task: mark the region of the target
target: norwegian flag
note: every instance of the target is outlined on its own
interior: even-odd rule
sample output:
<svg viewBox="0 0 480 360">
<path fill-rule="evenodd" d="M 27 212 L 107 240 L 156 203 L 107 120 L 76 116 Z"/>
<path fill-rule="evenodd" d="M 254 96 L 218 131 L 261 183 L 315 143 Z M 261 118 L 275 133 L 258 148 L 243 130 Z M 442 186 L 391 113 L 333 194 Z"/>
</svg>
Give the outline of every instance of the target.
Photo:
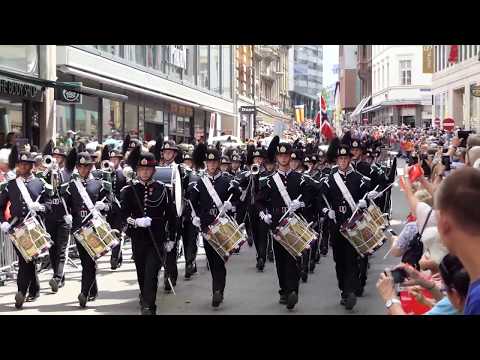
<svg viewBox="0 0 480 360">
<path fill-rule="evenodd" d="M 334 132 L 333 128 L 329 122 L 327 113 L 322 113 L 322 119 L 320 128 L 320 132 L 329 142 L 334 136 Z"/>
<path fill-rule="evenodd" d="M 459 45 L 450 45 L 449 51 L 448 62 L 451 63 L 457 63 L 458 61 L 458 50 Z"/>
<path fill-rule="evenodd" d="M 327 112 L 327 104 L 325 98 L 322 96 L 320 97 L 321 111 L 324 114 L 328 113 Z"/>
</svg>

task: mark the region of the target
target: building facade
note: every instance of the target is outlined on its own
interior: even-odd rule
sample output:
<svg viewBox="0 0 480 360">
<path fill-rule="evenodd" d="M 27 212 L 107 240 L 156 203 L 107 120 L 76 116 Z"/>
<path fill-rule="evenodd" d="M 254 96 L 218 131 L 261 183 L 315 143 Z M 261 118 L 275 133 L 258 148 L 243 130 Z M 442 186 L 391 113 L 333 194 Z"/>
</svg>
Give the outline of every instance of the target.
<svg viewBox="0 0 480 360">
<path fill-rule="evenodd" d="M 474 90 L 476 86 L 480 86 L 480 45 L 457 45 L 457 58 L 454 62 L 449 62 L 450 52 L 452 49 L 452 45 L 433 45 L 434 59 L 434 72 L 432 78 L 433 112 L 433 119 L 439 118 L 441 124 L 443 119 L 449 117 L 455 119 L 455 125 L 470 130 L 480 131 L 480 97 L 475 96 L 476 94 Z"/>
<path fill-rule="evenodd" d="M 341 110 L 344 115 L 344 120 L 349 121 L 351 114 L 356 108 L 360 100 L 360 81 L 357 72 L 357 45 L 339 45 L 339 71 L 340 93 L 340 104 Z"/>
<path fill-rule="evenodd" d="M 372 102 L 372 45 L 357 45 L 357 49 L 356 53 L 357 57 L 357 62 L 356 66 L 358 79 L 359 79 L 360 101 L 355 109 L 350 116 L 350 119 L 355 123 L 359 124 L 368 123 L 369 113 L 362 115 L 362 112 L 365 107 L 371 106 Z"/>
<path fill-rule="evenodd" d="M 432 98 L 431 94 L 432 80 L 432 72 L 424 72 L 423 61 L 423 47 L 419 45 L 372 45 L 372 105 L 363 109 L 362 114 L 369 113 L 369 122 L 373 124 L 386 124 L 415 126 L 422 127 L 430 124 L 432 116 Z"/>
<path fill-rule="evenodd" d="M 290 48 L 289 55 L 290 94 L 293 108 L 297 105 L 304 105 L 305 118 L 313 119 L 320 108 L 319 99 L 319 95 L 323 88 L 323 45 L 294 45 Z"/>
</svg>

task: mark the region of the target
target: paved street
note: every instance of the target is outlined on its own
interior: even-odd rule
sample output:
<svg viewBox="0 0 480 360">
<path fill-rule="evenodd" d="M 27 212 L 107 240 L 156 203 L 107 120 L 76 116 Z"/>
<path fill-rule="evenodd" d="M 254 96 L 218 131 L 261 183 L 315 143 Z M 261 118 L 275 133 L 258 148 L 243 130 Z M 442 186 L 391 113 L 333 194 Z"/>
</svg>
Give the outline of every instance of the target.
<svg viewBox="0 0 480 360">
<path fill-rule="evenodd" d="M 206 266 L 205 255 L 200 255 L 197 262 L 199 273 L 189 281 L 183 280 L 184 268 L 183 261 L 179 266 L 179 279 L 175 289 L 176 295 L 163 293 L 163 274 L 161 277 L 157 300 L 158 314 L 278 314 L 385 314 L 384 305 L 376 294 L 375 283 L 379 274 L 385 267 L 397 263 L 391 257 L 383 259 L 388 247 L 384 245 L 372 258 L 365 294 L 358 302 L 353 311 L 348 311 L 339 305 L 339 296 L 331 250 L 326 258 L 322 258 L 313 275 L 310 275 L 307 283 L 301 283 L 299 301 L 294 311 L 290 312 L 282 305 L 278 304 L 278 284 L 274 263 L 267 263 L 264 273 L 257 273 L 255 266 L 255 250 L 245 245 L 239 255 L 231 257 L 227 264 L 227 283 L 224 303 L 217 310 L 211 309 L 211 278 Z M 15 282 L 8 282 L 6 286 L 0 287 L 0 314 L 54 314 L 83 315 L 106 314 L 110 315 L 139 314 L 138 289 L 134 264 L 131 258 L 131 251 L 129 245 L 125 251 L 123 266 L 119 270 L 110 271 L 109 256 L 102 258 L 99 263 L 98 279 L 99 295 L 96 301 L 88 304 L 86 309 L 79 309 L 77 298 L 80 288 L 81 269 L 67 266 L 67 285 L 56 294 L 52 294 L 48 284 L 51 274 L 51 270 L 40 273 L 41 287 L 41 297 L 34 303 L 25 303 L 23 310 L 17 311 L 14 306 Z M 393 227 L 398 233 L 401 228 L 400 221 L 405 218 L 407 209 L 405 199 L 397 186 L 393 188 Z"/>
</svg>

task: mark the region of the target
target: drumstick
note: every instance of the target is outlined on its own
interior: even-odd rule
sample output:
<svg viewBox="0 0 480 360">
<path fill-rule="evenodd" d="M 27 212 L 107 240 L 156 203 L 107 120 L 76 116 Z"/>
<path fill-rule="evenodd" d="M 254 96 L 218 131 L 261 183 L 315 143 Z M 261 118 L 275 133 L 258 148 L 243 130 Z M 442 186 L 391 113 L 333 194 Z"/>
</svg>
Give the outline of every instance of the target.
<svg viewBox="0 0 480 360">
<path fill-rule="evenodd" d="M 359 209 L 359 206 L 357 206 L 354 212 L 351 217 L 348 221 L 349 223 L 352 220 L 356 213 Z M 368 194 L 368 191 L 362 198 L 361 200 L 365 200 L 365 199 Z M 374 189 L 373 191 L 377 191 L 375 190 L 378 189 L 379 185 L 377 185 Z"/>
<path fill-rule="evenodd" d="M 332 209 L 329 203 L 324 194 L 322 194 L 322 196 L 325 202 L 326 203 L 329 210 L 333 210 Z M 333 220 L 336 225 L 336 219 L 334 218 Z"/>
<path fill-rule="evenodd" d="M 375 198 L 375 199 L 379 197 L 387 190 L 394 185 L 397 181 L 396 181 L 392 183 L 379 193 L 378 194 Z"/>
<path fill-rule="evenodd" d="M 278 222 L 279 224 L 289 213 L 289 211 L 287 211 L 280 219 Z M 295 200 L 298 201 L 301 199 L 302 195 L 301 193 Z"/>
</svg>

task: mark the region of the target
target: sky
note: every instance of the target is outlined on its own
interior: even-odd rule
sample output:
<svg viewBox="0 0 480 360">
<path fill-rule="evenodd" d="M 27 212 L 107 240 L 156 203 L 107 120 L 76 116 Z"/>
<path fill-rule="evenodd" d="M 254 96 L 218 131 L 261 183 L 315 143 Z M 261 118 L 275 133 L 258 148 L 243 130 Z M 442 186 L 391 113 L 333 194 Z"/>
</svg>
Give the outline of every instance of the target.
<svg viewBox="0 0 480 360">
<path fill-rule="evenodd" d="M 333 74 L 333 66 L 339 63 L 338 55 L 339 51 L 339 45 L 324 45 L 323 48 L 323 86 L 326 87 L 335 83 L 338 81 L 338 74 Z"/>
</svg>

